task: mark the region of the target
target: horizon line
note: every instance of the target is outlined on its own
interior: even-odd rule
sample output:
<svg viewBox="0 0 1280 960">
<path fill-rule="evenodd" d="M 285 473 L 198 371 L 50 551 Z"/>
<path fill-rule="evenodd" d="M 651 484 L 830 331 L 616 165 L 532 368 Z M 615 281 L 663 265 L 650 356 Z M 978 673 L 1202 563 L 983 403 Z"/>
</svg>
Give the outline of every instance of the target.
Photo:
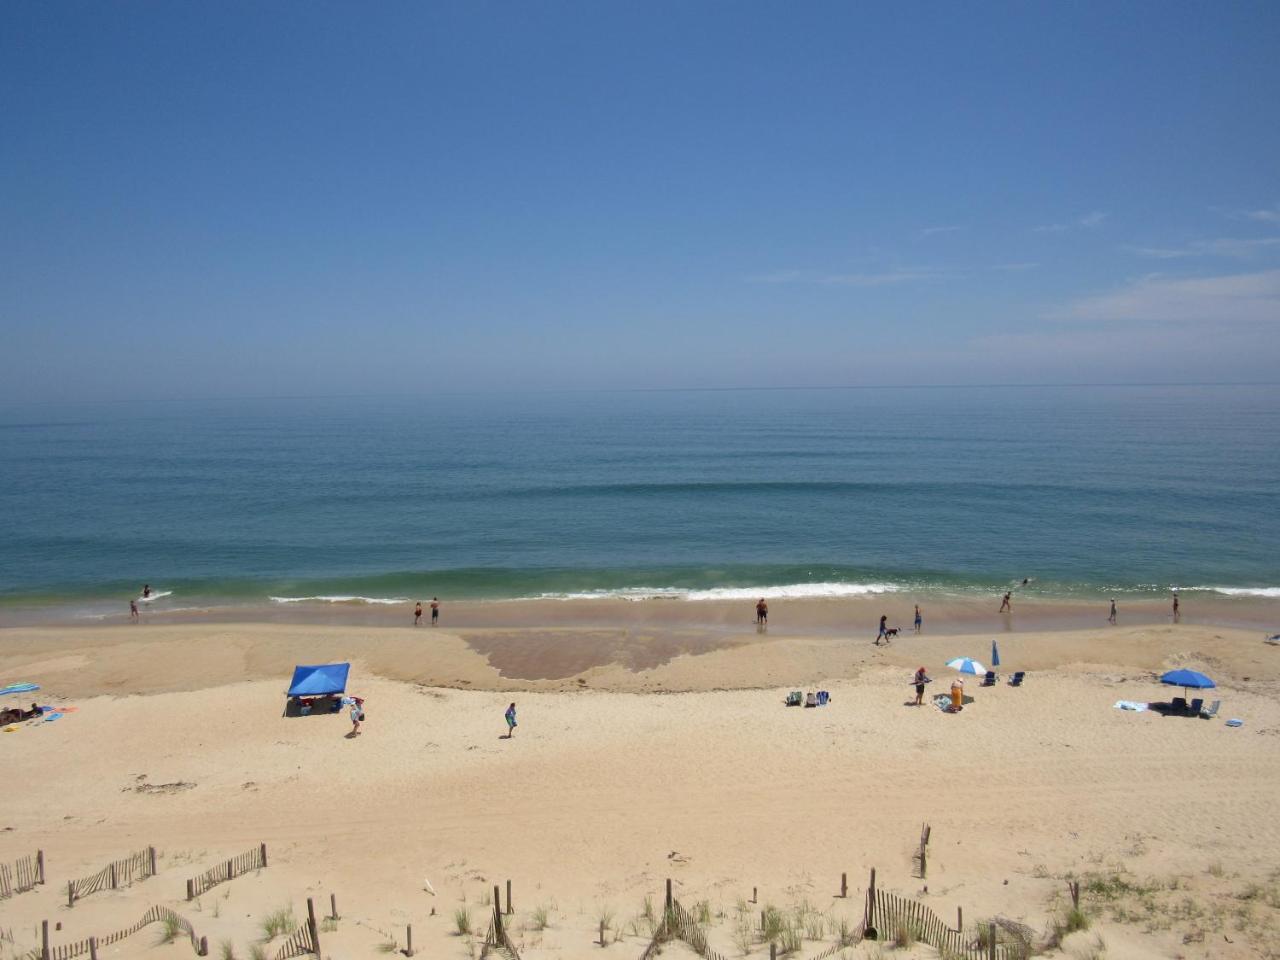
<svg viewBox="0 0 1280 960">
<path fill-rule="evenodd" d="M 254 400 L 260 401 L 407 399 L 448 396 L 475 396 L 489 394 L 529 394 L 658 393 L 847 391 L 860 390 L 1105 388 L 1128 387 L 1224 387 L 1280 385 L 1280 380 L 1247 380 L 1243 381 L 1064 381 L 1009 383 L 836 384 L 820 385 L 636 387 L 543 387 L 429 391 L 418 393 L 277 394 L 247 394 L 119 398 L 37 399 L 0 398 L 0 404 L 23 405 L 162 403 L 188 403 Z"/>
</svg>

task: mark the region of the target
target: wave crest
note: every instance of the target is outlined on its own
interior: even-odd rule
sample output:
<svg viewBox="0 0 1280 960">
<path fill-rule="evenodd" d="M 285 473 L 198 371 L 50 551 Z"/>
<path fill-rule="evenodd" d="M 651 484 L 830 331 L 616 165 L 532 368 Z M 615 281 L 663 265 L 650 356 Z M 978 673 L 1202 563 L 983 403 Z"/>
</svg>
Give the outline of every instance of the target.
<svg viewBox="0 0 1280 960">
<path fill-rule="evenodd" d="M 270 602 L 283 604 L 311 602 L 386 605 L 404 604 L 411 602 L 406 598 L 393 598 L 371 597 L 348 595 L 320 595 L 316 596 L 288 597 L 269 596 Z"/>
<path fill-rule="evenodd" d="M 879 582 L 857 583 L 823 582 L 765 586 L 708 588 L 702 589 L 669 587 L 665 588 L 645 587 L 633 587 L 576 592 L 544 593 L 538 595 L 538 599 L 569 600 L 617 600 L 638 601 L 660 599 L 688 601 L 753 601 L 763 597 L 767 600 L 788 599 L 823 599 L 865 596 L 897 592 L 903 588 L 897 584 Z"/>
</svg>

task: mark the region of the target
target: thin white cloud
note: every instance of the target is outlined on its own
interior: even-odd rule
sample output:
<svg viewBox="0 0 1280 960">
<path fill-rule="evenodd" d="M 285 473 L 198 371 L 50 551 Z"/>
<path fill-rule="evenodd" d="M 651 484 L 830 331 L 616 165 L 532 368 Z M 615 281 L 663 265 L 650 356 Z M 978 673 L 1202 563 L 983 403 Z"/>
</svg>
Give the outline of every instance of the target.
<svg viewBox="0 0 1280 960">
<path fill-rule="evenodd" d="M 1161 247 L 1127 246 L 1122 249 L 1140 256 L 1157 259 L 1176 259 L 1192 257 L 1228 257 L 1245 259 L 1259 255 L 1273 249 L 1280 249 L 1280 237 L 1247 239 L 1233 238 L 1217 238 L 1209 240 L 1193 241 L 1181 247 Z"/>
<path fill-rule="evenodd" d="M 900 268 L 873 273 L 826 273 L 802 270 L 790 270 L 749 277 L 750 282 L 777 284 L 807 284 L 861 287 L 875 287 L 936 280 L 945 278 L 952 275 L 932 268 Z"/>
<path fill-rule="evenodd" d="M 1101 211 L 1093 211 L 1067 222 L 1036 226 L 1032 228 L 1034 232 L 1063 232 L 1078 228 L 1090 229 L 1098 226 L 1109 217 L 1108 213 Z"/>
<path fill-rule="evenodd" d="M 1047 319 L 1095 322 L 1135 322 L 1168 324 L 1209 323 L 1224 325 L 1237 324 L 1280 323 L 1280 269 L 1251 273 L 1180 279 L 1156 274 L 1136 280 L 1123 289 L 1079 300 L 1049 313 Z"/>
<path fill-rule="evenodd" d="M 922 236 L 930 236 L 960 231 L 963 227 L 955 225 L 928 226 L 920 231 Z"/>
</svg>

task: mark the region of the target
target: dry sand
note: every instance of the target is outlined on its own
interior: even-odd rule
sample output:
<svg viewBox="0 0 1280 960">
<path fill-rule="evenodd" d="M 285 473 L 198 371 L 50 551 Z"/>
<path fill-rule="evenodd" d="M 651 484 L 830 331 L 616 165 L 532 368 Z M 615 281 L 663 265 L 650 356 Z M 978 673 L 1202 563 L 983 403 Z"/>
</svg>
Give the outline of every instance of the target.
<svg viewBox="0 0 1280 960">
<path fill-rule="evenodd" d="M 760 890 L 749 917 L 766 902 L 860 921 L 867 872 L 876 866 L 882 886 L 927 902 L 945 919 L 1004 916 L 1043 931 L 1057 911 L 1068 873 L 1097 879 L 1084 900 L 1096 923 L 1071 945 L 1082 957 L 1097 934 L 1112 957 L 1252 957 L 1273 955 L 1280 936 L 1280 827 L 1272 815 L 1280 792 L 1280 648 L 1264 645 L 1261 632 L 1200 624 L 1002 634 L 1004 668 L 1030 671 L 1024 688 L 966 686 L 974 701 L 959 716 L 910 705 L 909 671 L 925 663 L 944 689 L 949 656 L 988 657 L 989 637 L 905 636 L 886 649 L 821 632 L 806 635 L 711 624 L 627 626 L 574 623 L 523 628 L 501 624 L 466 629 L 242 623 L 2 629 L 3 678 L 43 683 L 40 702 L 79 708 L 61 719 L 0 736 L 8 785 L 0 809 L 0 863 L 43 848 L 50 883 L 0 903 L 1 957 L 36 947 L 40 919 L 60 924 L 55 944 L 127 926 L 154 902 L 174 906 L 217 948 L 226 939 L 245 958 L 267 912 L 336 893 L 342 919 L 322 939 L 326 957 L 370 957 L 411 923 L 421 953 L 458 960 L 479 954 L 474 941 L 454 934 L 454 911 L 466 904 L 482 935 L 490 885 L 512 878 L 517 911 L 511 925 L 524 960 L 595 955 L 600 911 L 612 912 L 609 955 L 638 958 L 649 937 L 641 906 L 671 877 L 682 903 L 710 902 L 712 945 L 732 958 L 739 901 Z M 365 732 L 352 740 L 345 714 L 284 719 L 283 692 L 294 663 L 352 660 L 351 691 L 368 699 Z M 1168 698 L 1157 673 L 1185 664 L 1215 676 L 1223 713 L 1213 721 L 1120 712 L 1114 701 Z M 148 843 L 161 851 L 158 877 L 66 907 L 64 884 Z M 185 878 L 265 841 L 272 865 L 185 903 Z M 191 956 L 186 943 L 156 947 L 154 926 L 100 953 L 103 957 Z M 782 707 L 787 689 L 829 689 L 831 704 L 813 710 Z M 913 877 L 912 852 L 923 821 L 932 825 L 928 877 Z M 521 726 L 506 740 L 503 709 L 516 699 Z M 810 957 L 831 943 L 830 931 L 804 947 Z M 851 898 L 836 899 L 841 871 L 850 875 Z M 922 946 L 902 956 L 936 955 Z"/>
</svg>

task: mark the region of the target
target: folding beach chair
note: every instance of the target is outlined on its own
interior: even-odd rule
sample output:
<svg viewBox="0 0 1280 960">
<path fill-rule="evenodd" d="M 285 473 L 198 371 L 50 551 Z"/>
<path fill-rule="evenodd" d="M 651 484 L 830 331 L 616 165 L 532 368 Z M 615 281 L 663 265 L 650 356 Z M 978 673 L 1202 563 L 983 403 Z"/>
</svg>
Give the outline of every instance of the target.
<svg viewBox="0 0 1280 960">
<path fill-rule="evenodd" d="M 1201 698 L 1196 698 L 1191 701 L 1188 711 L 1189 714 L 1193 716 L 1199 716 L 1202 711 L 1204 700 Z"/>
<path fill-rule="evenodd" d="M 1017 671 L 1012 676 L 1009 682 L 1010 685 L 1017 687 L 1021 686 L 1025 675 L 1025 671 Z"/>
<path fill-rule="evenodd" d="M 987 687 L 995 685 L 997 677 L 995 671 L 987 671 L 981 685 Z"/>
<path fill-rule="evenodd" d="M 1221 700 L 1214 700 L 1207 710 L 1202 710 L 1200 713 L 1200 717 L 1206 719 L 1211 719 L 1216 716 L 1221 705 Z"/>
<path fill-rule="evenodd" d="M 1171 702 L 1170 707 L 1170 712 L 1175 713 L 1185 713 L 1187 710 L 1187 702 L 1185 697 L 1174 697 Z"/>
</svg>

